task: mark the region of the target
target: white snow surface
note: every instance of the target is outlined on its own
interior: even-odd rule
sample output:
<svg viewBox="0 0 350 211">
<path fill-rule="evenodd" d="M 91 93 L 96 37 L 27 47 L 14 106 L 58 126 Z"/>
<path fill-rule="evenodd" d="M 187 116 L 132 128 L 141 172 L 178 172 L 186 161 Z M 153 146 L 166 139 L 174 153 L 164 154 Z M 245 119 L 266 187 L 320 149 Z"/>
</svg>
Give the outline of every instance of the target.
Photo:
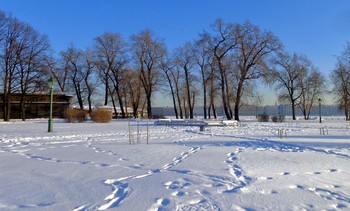
<svg viewBox="0 0 350 211">
<path fill-rule="evenodd" d="M 309 121 L 298 120 L 294 121 L 288 119 L 282 123 L 262 123 L 246 116 L 239 127 L 208 127 L 202 132 L 199 127 L 163 126 L 156 126 L 150 120 L 148 131 L 149 136 L 147 145 L 147 120 L 114 120 L 109 124 L 87 123 L 66 123 L 61 120 L 55 120 L 52 134 L 47 132 L 47 120 L 34 120 L 23 122 L 0 122 L 0 210 L 136 210 L 307 210 L 350 210 L 350 134 L 349 123 L 341 117 L 326 118 L 321 125 L 317 119 Z M 278 131 L 284 136 L 279 138 Z M 129 122 L 131 131 L 129 135 Z"/>
</svg>

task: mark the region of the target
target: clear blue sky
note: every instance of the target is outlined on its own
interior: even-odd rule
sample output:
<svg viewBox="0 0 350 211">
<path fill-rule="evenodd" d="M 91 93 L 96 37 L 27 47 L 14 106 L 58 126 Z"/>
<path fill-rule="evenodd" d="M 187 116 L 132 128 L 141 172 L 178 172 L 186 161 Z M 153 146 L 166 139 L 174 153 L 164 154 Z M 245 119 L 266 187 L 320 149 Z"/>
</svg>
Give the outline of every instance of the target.
<svg viewBox="0 0 350 211">
<path fill-rule="evenodd" d="M 126 40 L 131 34 L 135 34 L 147 28 L 152 29 L 157 37 L 162 38 L 166 41 L 169 50 L 197 37 L 199 32 L 209 28 L 211 23 L 219 17 L 228 22 L 235 22 L 242 23 L 247 20 L 265 30 L 272 31 L 283 43 L 287 51 L 304 54 L 310 58 L 315 66 L 327 75 L 334 67 L 337 55 L 342 51 L 345 45 L 350 39 L 350 0 L 345 0 L 0 0 L 0 10 L 11 14 L 21 20 L 27 22 L 42 33 L 48 35 L 53 49 L 58 52 L 67 48 L 71 43 L 80 48 L 84 48 L 93 44 L 93 39 L 107 32 L 114 32 L 122 34 Z"/>
</svg>

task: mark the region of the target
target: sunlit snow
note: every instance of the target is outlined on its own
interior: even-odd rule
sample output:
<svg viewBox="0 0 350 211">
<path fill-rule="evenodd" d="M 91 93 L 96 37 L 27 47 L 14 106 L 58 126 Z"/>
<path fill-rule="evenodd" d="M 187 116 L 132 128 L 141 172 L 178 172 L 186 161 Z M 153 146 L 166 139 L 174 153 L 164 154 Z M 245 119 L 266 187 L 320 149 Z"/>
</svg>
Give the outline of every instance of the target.
<svg viewBox="0 0 350 211">
<path fill-rule="evenodd" d="M 350 124 L 341 117 L 328 117 L 320 124 L 317 119 L 309 121 L 287 119 L 285 123 L 262 123 L 247 117 L 242 120 L 240 127 L 208 127 L 202 132 L 198 127 L 176 126 L 154 126 L 153 121 L 139 120 L 114 120 L 109 124 L 85 123 L 66 123 L 61 120 L 54 120 L 54 132 L 47 133 L 47 120 L 32 120 L 25 122 L 0 122 L 0 210 L 129 210 L 323 210 L 350 210 Z M 149 144 L 146 145 L 148 124 Z"/>
</svg>

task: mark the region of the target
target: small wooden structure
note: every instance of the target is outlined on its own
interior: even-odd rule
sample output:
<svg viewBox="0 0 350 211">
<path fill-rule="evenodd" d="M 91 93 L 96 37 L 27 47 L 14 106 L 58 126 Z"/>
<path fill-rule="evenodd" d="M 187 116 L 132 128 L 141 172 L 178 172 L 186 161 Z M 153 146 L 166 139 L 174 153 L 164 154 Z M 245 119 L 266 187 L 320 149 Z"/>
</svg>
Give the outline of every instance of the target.
<svg viewBox="0 0 350 211">
<path fill-rule="evenodd" d="M 50 95 L 41 93 L 30 94 L 25 96 L 25 114 L 26 118 L 30 119 L 35 118 L 48 118 L 50 110 Z M 64 110 L 69 107 L 70 103 L 72 99 L 72 96 L 68 96 L 64 94 L 53 94 L 53 118 L 64 118 Z M 20 103 L 21 93 L 12 93 L 10 99 L 10 119 L 21 119 L 20 112 Z M 3 105 L 4 97 L 3 93 L 0 93 L 0 119 L 4 118 L 3 117 Z"/>
</svg>

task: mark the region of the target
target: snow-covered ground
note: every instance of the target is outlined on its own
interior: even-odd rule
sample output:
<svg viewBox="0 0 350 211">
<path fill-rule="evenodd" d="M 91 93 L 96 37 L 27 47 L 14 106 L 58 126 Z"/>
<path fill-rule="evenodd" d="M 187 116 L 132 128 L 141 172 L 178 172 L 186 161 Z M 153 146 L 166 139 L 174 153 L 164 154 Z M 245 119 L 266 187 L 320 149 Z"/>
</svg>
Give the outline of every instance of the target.
<svg viewBox="0 0 350 211">
<path fill-rule="evenodd" d="M 0 210 L 128 210 L 302 210 L 350 210 L 350 131 L 349 124 L 342 117 L 325 119 L 321 125 L 317 120 L 307 121 L 287 121 L 283 123 L 260 123 L 248 118 L 243 120 L 240 127 L 208 127 L 202 133 L 198 127 L 178 127 L 154 126 L 151 121 L 148 131 L 150 142 L 147 146 L 147 121 L 131 120 L 131 135 L 129 135 L 129 121 L 115 120 L 109 124 L 85 123 L 65 123 L 59 120 L 54 121 L 54 132 L 47 133 L 47 121 L 0 122 Z M 129 144 L 130 139 L 134 144 Z"/>
</svg>

